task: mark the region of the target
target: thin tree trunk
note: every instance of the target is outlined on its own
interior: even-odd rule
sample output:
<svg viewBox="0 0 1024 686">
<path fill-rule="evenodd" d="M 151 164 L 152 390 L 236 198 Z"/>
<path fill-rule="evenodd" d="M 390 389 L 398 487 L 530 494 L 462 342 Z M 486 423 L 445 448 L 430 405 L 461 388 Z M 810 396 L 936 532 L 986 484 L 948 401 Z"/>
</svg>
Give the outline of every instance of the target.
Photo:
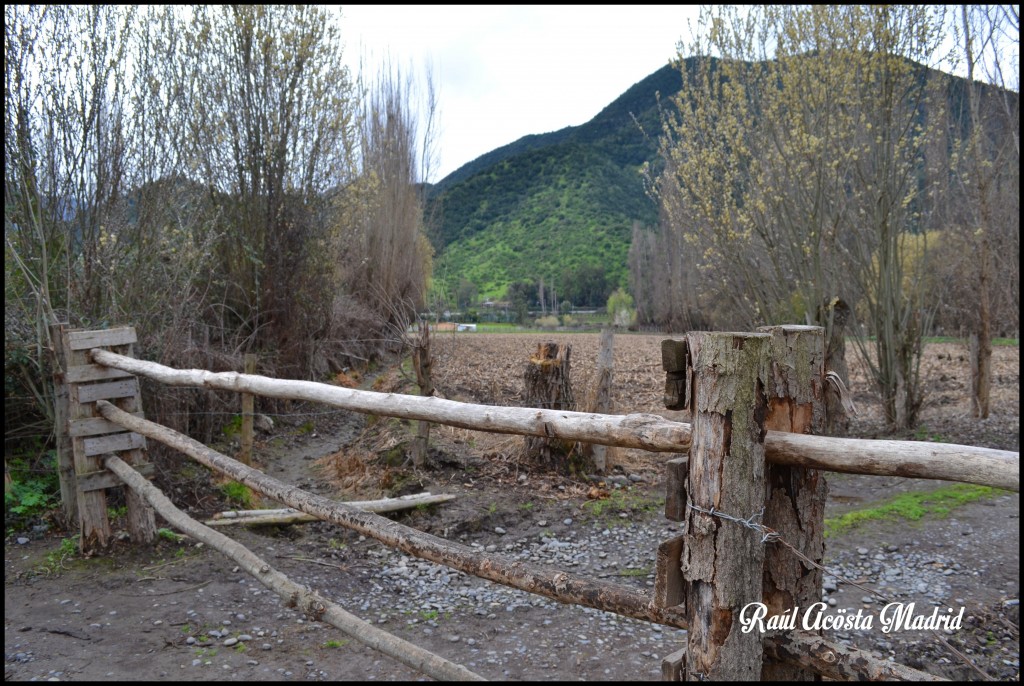
<svg viewBox="0 0 1024 686">
<path fill-rule="evenodd" d="M 983 419 L 988 417 L 990 412 L 992 344 L 991 339 L 991 316 L 989 282 L 989 272 L 987 242 L 983 238 L 978 298 L 979 304 L 977 333 L 971 335 L 971 385 L 972 413 L 975 418 Z"/>
</svg>

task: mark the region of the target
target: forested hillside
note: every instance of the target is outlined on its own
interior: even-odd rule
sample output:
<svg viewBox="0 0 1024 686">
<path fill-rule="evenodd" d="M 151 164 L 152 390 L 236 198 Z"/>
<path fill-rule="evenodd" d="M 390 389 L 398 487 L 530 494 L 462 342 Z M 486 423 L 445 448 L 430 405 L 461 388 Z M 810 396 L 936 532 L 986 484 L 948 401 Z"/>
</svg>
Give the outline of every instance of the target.
<svg viewBox="0 0 1024 686">
<path fill-rule="evenodd" d="M 633 222 L 651 226 L 657 219 L 657 206 L 645 193 L 639 167 L 656 156 L 659 125 L 656 96 L 677 93 L 681 84 L 680 73 L 668 64 L 629 89 L 586 124 L 549 133 L 528 136 L 493 151 L 461 167 L 431 189 L 433 219 L 432 240 L 436 251 L 435 284 L 453 295 L 461 282 L 468 281 L 476 287 L 481 298 L 501 298 L 510 283 L 543 279 L 579 306 L 601 306 L 613 288 L 628 285 L 627 256 Z M 575 276 L 588 267 L 602 269 L 606 286 L 602 295 L 577 294 L 585 300 L 573 299 Z"/>
</svg>

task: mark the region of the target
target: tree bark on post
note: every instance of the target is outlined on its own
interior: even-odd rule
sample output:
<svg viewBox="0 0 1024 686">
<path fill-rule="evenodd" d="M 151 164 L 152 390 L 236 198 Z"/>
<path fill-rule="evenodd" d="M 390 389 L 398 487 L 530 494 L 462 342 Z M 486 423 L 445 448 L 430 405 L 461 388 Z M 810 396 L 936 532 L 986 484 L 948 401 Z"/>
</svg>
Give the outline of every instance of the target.
<svg viewBox="0 0 1024 686">
<path fill-rule="evenodd" d="M 807 434 L 820 434 L 826 423 L 824 363 L 825 354 L 824 329 L 817 327 L 791 325 L 762 327 L 758 331 L 772 335 L 767 389 L 768 409 L 765 426 L 767 430 Z M 802 467 L 768 464 L 766 471 L 767 489 L 763 522 L 810 559 L 821 565 L 824 554 L 824 514 L 827 486 L 823 471 Z M 805 608 L 821 599 L 822 572 L 798 559 L 790 550 L 778 544 L 768 546 L 765 552 L 763 598 L 769 617 L 797 607 Z M 760 679 L 772 681 L 810 681 L 816 678 L 815 672 L 772 660 L 765 659 Z"/>
<path fill-rule="evenodd" d="M 819 321 L 824 322 L 826 331 L 824 369 L 836 372 L 845 386 L 850 387 L 849 371 L 845 358 L 845 329 L 849 320 L 850 308 L 843 299 L 836 298 L 824 305 L 819 313 Z M 825 424 L 822 430 L 815 430 L 814 434 L 823 434 L 833 436 L 847 436 L 850 423 L 839 392 L 834 386 L 828 384 L 824 391 L 825 413 Z"/>
<path fill-rule="evenodd" d="M 67 327 L 63 324 L 52 324 L 50 328 L 50 339 L 53 347 L 51 351 L 54 388 L 54 428 L 62 512 L 66 526 L 70 530 L 78 529 L 78 510 L 76 476 L 73 449 L 68 427 L 69 407 L 69 394 L 65 372 L 67 368 L 67 362 L 64 344 L 64 332 Z"/>
<path fill-rule="evenodd" d="M 613 355 L 614 335 L 612 328 L 607 327 L 602 330 L 596 370 L 597 377 L 595 387 L 593 401 L 587 411 L 596 413 L 607 414 L 613 413 L 614 405 L 611 394 L 614 374 L 614 359 Z M 584 455 L 590 455 L 594 463 L 595 471 L 603 474 L 607 469 L 610 456 L 614 460 L 615 448 L 607 446 L 592 444 L 584 444 L 582 448 Z"/>
<path fill-rule="evenodd" d="M 242 417 L 241 430 L 241 445 L 238 460 L 244 464 L 252 465 L 254 396 L 244 391 L 241 395 L 241 413 Z M 244 373 L 250 375 L 255 373 L 256 367 L 256 354 L 246 353 L 244 357 Z"/>
<path fill-rule="evenodd" d="M 419 335 L 413 346 L 412 360 L 421 397 L 432 397 L 435 391 L 432 379 L 432 365 L 433 361 L 430 346 L 430 335 L 429 323 L 421 322 Z M 414 467 L 423 467 L 426 463 L 429 441 L 430 423 L 424 420 L 419 420 L 417 430 L 417 435 L 413 444 L 412 456 Z"/>
<path fill-rule="evenodd" d="M 761 676 L 764 637 L 759 631 L 742 632 L 738 614 L 747 604 L 761 601 L 764 552 L 761 533 L 725 516 L 747 520 L 760 512 L 764 503 L 765 483 L 764 419 L 767 409 L 764 379 L 770 336 L 764 333 L 688 333 L 687 339 L 694 366 L 694 384 L 691 406 L 693 417 L 692 441 L 689 464 L 689 503 L 684 526 L 685 545 L 682 557 L 682 570 L 686 585 L 686 613 L 689 630 L 686 665 L 687 680 L 757 680 Z"/>
<path fill-rule="evenodd" d="M 575 402 L 570 382 L 570 368 L 571 346 L 547 342 L 538 344 L 537 352 L 531 357 L 524 373 L 525 387 L 525 406 L 553 410 L 575 410 Z M 574 442 L 556 437 L 553 431 L 546 436 L 526 436 L 525 441 L 525 461 L 539 468 L 564 473 L 584 473 L 593 469 L 592 461 L 580 454 L 573 455 Z"/>
</svg>

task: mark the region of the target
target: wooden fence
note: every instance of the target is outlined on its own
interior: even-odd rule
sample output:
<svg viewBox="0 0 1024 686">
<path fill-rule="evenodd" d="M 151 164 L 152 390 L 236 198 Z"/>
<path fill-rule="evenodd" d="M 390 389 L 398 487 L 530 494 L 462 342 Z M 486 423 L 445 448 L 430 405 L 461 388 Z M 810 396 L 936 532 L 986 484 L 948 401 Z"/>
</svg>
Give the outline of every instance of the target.
<svg viewBox="0 0 1024 686">
<path fill-rule="evenodd" d="M 933 676 L 829 641 L 812 632 L 742 632 L 739 612 L 754 603 L 763 603 L 772 617 L 821 600 L 825 487 L 824 471 L 929 478 L 987 485 L 1019 491 L 1019 453 L 947 444 L 826 438 L 813 435 L 823 427 L 825 383 L 823 332 L 818 327 L 780 326 L 749 333 L 696 332 L 662 344 L 666 406 L 691 411 L 692 425 L 648 414 L 615 415 L 466 404 L 436 398 L 361 391 L 311 382 L 269 379 L 257 375 L 174 369 L 131 358 L 134 329 L 60 332 L 64 364 L 56 379 L 71 442 L 69 463 L 61 462 L 62 494 L 74 494 L 83 550 L 102 548 L 110 541 L 102 490 L 120 481 L 129 486 L 133 541 L 153 540 L 153 509 L 174 526 L 232 556 L 260 581 L 297 604 L 300 608 L 427 675 L 445 679 L 471 679 L 479 676 L 365 623 L 317 595 L 295 585 L 238 544 L 182 514 L 145 479 L 144 438 L 163 443 L 281 503 L 368 536 L 410 554 L 484 578 L 550 598 L 688 630 L 688 645 L 662 662 L 665 679 L 891 679 L 935 680 Z M 136 374 L 170 385 L 202 387 L 279 398 L 315 401 L 351 410 L 492 432 L 540 436 L 677 454 L 667 462 L 666 518 L 683 522 L 683 534 L 658 546 L 655 590 L 649 595 L 629 587 L 573 576 L 564 571 L 485 553 L 411 529 L 386 518 L 302 491 L 142 417 Z"/>
</svg>

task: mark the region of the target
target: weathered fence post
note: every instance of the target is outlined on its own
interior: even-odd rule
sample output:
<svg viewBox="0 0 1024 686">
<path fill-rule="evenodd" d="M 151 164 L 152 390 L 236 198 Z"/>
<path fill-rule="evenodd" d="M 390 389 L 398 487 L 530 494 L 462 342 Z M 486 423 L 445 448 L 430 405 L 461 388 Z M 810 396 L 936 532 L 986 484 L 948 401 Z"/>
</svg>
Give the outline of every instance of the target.
<svg viewBox="0 0 1024 686">
<path fill-rule="evenodd" d="M 767 334 L 698 332 L 686 335 L 695 374 L 691 398 L 692 426 L 687 513 L 685 521 L 682 560 L 688 633 L 686 680 L 758 680 L 761 674 L 764 636 L 758 631 L 741 632 L 740 613 L 746 605 L 762 601 L 763 534 L 735 520 L 752 520 L 763 510 L 765 489 L 764 420 L 767 409 L 764 376 L 771 337 Z"/>
<path fill-rule="evenodd" d="M 60 490 L 62 511 L 65 523 L 70 530 L 78 527 L 78 508 L 74 458 L 71 440 L 68 431 L 68 418 L 69 408 L 68 385 L 65 378 L 67 363 L 65 355 L 64 336 L 66 324 L 52 324 L 50 328 L 51 356 L 54 390 L 54 406 L 55 440 L 57 455 L 57 467 Z"/>
<path fill-rule="evenodd" d="M 240 451 L 238 457 L 239 461 L 250 466 L 252 461 L 254 403 L 254 397 L 251 393 L 243 392 L 241 396 L 241 411 L 242 419 L 241 426 Z M 251 375 L 255 373 L 257 356 L 247 352 L 244 356 L 244 373 Z"/>
<path fill-rule="evenodd" d="M 430 343 L 430 328 L 427 322 L 421 320 L 419 334 L 413 345 L 412 357 L 413 365 L 421 397 L 432 397 L 435 391 L 432 379 L 432 367 L 433 361 Z M 422 467 L 426 464 L 429 446 L 430 423 L 424 420 L 420 420 L 417 427 L 417 435 L 414 440 L 412 454 L 414 467 Z"/>
<path fill-rule="evenodd" d="M 596 368 L 596 378 L 594 386 L 594 395 L 586 411 L 603 414 L 612 414 L 614 410 L 612 391 L 614 372 L 614 333 L 612 328 L 606 327 L 601 331 L 600 345 Z M 609 461 L 615 459 L 616 449 L 613 447 L 594 444 L 581 444 L 582 455 L 588 455 L 593 461 L 595 470 L 599 473 L 606 473 Z"/>
<path fill-rule="evenodd" d="M 820 435 L 826 422 L 824 363 L 824 330 L 819 327 L 787 325 L 762 327 L 757 330 L 771 335 L 769 372 L 767 378 L 768 413 L 764 427 L 768 430 Z M 763 522 L 809 559 L 821 564 L 824 553 L 824 511 L 827 489 L 824 473 L 818 470 L 769 464 L 766 473 L 767 489 Z M 763 599 L 769 617 L 782 613 L 795 607 L 806 608 L 821 599 L 822 571 L 803 562 L 781 544 L 768 545 L 765 553 Z M 766 658 L 761 675 L 763 680 L 778 681 L 814 680 L 817 675 L 813 671 L 771 661 Z"/>
<path fill-rule="evenodd" d="M 146 463 L 143 436 L 125 431 L 119 426 L 97 415 L 94 404 L 96 400 L 110 400 L 125 411 L 141 416 L 142 408 L 138 380 L 130 373 L 92 363 L 88 355 L 91 348 L 104 347 L 130 357 L 136 337 L 134 327 L 123 328 L 95 331 L 62 331 L 61 343 L 66 366 L 63 381 L 67 384 L 68 412 L 67 418 L 74 462 L 80 536 L 79 548 L 85 554 L 108 545 L 111 535 L 106 504 L 105 489 L 120 486 L 120 479 L 102 467 L 101 456 L 108 453 L 117 453 L 145 476 L 152 475 L 152 465 Z M 136 542 L 151 543 L 156 533 L 154 512 L 139 495 L 129 491 L 126 498 L 129 533 Z"/>
</svg>

